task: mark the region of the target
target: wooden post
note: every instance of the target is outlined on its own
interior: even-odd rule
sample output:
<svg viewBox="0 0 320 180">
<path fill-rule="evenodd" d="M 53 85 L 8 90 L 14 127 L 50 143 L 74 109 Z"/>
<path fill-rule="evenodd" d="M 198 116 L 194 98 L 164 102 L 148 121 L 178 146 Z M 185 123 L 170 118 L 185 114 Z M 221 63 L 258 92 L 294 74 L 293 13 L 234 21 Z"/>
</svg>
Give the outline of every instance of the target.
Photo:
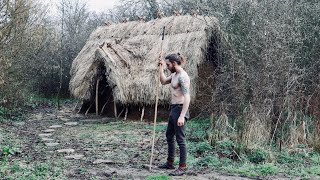
<svg viewBox="0 0 320 180">
<path fill-rule="evenodd" d="M 114 102 L 114 113 L 116 119 L 117 117 L 117 108 L 115 100 Z"/>
<path fill-rule="evenodd" d="M 145 107 L 143 106 L 141 114 L 141 119 L 140 119 L 142 123 L 143 120 Z"/>
<path fill-rule="evenodd" d="M 99 89 L 99 79 L 98 77 L 96 84 L 96 114 L 98 117 L 99 113 L 98 109 L 99 111 L 98 107 L 99 108 L 98 98 L 99 100 L 99 93 L 98 95 L 99 91 L 98 93 Z"/>
<path fill-rule="evenodd" d="M 127 120 L 128 108 L 128 106 L 126 106 L 126 110 L 124 120 Z"/>
</svg>

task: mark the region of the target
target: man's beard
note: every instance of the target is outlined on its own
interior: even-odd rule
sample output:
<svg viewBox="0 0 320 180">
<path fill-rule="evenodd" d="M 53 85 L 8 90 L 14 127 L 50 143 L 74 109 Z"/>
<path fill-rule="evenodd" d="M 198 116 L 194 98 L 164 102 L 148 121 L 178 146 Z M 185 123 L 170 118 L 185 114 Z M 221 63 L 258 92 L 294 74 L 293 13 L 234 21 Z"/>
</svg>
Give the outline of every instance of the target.
<svg viewBox="0 0 320 180">
<path fill-rule="evenodd" d="M 175 73 L 176 71 L 177 70 L 173 67 L 174 68 L 169 69 L 171 73 Z"/>
</svg>

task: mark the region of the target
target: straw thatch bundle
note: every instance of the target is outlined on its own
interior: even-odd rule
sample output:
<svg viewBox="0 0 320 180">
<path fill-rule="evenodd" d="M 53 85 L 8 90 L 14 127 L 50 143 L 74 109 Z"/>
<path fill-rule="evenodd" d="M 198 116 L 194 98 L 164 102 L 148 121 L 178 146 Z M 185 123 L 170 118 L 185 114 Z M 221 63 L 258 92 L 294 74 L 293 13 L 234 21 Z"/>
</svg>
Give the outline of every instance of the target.
<svg viewBox="0 0 320 180">
<path fill-rule="evenodd" d="M 160 52 L 161 32 L 164 25 L 166 29 L 163 44 L 163 50 L 164 54 L 179 52 L 187 58 L 186 70 L 190 76 L 192 84 L 192 90 L 197 88 L 194 80 L 198 75 L 198 65 L 202 63 L 206 60 L 206 52 L 210 35 L 219 26 L 211 27 L 218 23 L 215 18 L 209 17 L 178 16 L 159 19 L 147 22 L 130 22 L 100 27 L 92 33 L 87 43 L 72 63 L 71 73 L 70 90 L 75 97 L 84 100 L 91 100 L 94 95 L 94 83 L 96 79 L 98 66 L 104 65 L 106 70 L 105 73 L 108 85 L 112 88 L 114 102 L 125 104 L 140 104 L 151 105 L 155 103 L 155 91 L 158 59 Z M 160 87 L 159 102 L 163 104 L 168 103 L 170 98 L 169 85 Z M 190 97 L 193 99 L 196 93 L 195 89 Z"/>
</svg>

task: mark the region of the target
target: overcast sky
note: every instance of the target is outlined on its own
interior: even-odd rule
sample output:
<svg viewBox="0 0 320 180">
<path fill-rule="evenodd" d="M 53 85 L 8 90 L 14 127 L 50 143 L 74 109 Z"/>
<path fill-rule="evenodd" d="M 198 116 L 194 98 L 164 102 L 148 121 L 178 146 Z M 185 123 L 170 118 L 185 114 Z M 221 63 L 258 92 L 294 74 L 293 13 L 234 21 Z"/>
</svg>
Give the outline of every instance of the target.
<svg viewBox="0 0 320 180">
<path fill-rule="evenodd" d="M 87 3 L 90 10 L 99 12 L 109 9 L 111 9 L 115 4 L 118 0 L 87 0 Z"/>
<path fill-rule="evenodd" d="M 120 0 L 82 0 L 87 3 L 89 10 L 92 11 L 100 12 L 113 8 L 113 6 Z M 44 0 L 45 3 L 50 5 L 49 6 L 51 11 L 53 14 L 56 8 L 56 5 L 61 1 L 59 0 Z"/>
</svg>

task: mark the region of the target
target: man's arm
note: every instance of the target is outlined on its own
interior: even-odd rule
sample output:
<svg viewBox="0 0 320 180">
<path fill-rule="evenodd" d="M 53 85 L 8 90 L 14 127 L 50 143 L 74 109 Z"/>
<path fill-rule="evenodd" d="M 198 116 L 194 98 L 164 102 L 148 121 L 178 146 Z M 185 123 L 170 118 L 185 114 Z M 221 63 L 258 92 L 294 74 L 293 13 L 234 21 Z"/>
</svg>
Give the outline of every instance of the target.
<svg viewBox="0 0 320 180">
<path fill-rule="evenodd" d="M 184 123 L 185 116 L 188 110 L 190 102 L 190 79 L 187 75 L 185 76 L 180 76 L 178 79 L 180 87 L 184 97 L 183 107 L 179 118 L 178 121 L 178 126 L 182 126 Z"/>
<path fill-rule="evenodd" d="M 171 78 L 171 76 L 167 77 L 165 76 L 163 67 L 165 63 L 164 62 L 163 60 L 160 60 L 160 64 L 159 62 L 160 68 L 160 81 L 162 85 L 165 85 L 171 83 L 172 76 Z"/>
</svg>

